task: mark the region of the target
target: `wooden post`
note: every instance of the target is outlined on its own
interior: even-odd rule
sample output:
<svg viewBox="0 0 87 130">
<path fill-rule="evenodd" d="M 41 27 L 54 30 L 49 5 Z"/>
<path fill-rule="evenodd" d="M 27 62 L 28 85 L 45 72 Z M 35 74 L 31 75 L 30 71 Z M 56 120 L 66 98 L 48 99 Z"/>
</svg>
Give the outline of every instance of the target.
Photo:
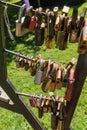
<svg viewBox="0 0 87 130">
<path fill-rule="evenodd" d="M 83 54 L 79 55 L 78 60 L 75 71 L 75 79 L 73 92 L 71 101 L 69 102 L 68 103 L 66 110 L 67 114 L 67 118 L 65 120 L 65 129 L 63 130 L 70 130 L 70 124 L 73 117 L 74 112 L 76 108 L 80 95 L 85 81 L 87 73 L 87 51 L 86 54 Z"/>
</svg>

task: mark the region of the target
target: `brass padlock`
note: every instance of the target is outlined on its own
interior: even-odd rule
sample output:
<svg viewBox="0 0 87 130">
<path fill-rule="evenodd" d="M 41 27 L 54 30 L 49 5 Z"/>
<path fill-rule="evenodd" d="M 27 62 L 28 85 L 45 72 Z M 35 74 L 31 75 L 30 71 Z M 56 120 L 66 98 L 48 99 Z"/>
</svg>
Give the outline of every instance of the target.
<svg viewBox="0 0 87 130">
<path fill-rule="evenodd" d="M 50 86 L 50 85 L 52 81 L 51 79 L 44 81 L 42 85 L 42 89 L 45 93 L 46 92 L 49 90 Z"/>
<path fill-rule="evenodd" d="M 50 87 L 50 92 L 54 92 L 56 87 L 56 82 L 51 82 Z"/>
<path fill-rule="evenodd" d="M 53 38 L 49 40 L 49 38 L 48 36 L 45 42 L 47 48 L 51 49 L 55 47 L 55 38 Z"/>
</svg>

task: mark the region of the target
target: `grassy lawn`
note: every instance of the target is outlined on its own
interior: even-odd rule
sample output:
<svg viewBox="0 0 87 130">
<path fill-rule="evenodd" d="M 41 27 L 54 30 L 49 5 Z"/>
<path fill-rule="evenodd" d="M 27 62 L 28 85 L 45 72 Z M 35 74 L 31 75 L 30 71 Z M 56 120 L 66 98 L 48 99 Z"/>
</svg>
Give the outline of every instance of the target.
<svg viewBox="0 0 87 130">
<path fill-rule="evenodd" d="M 8 36 L 6 38 L 6 47 L 11 50 L 16 52 L 20 52 L 22 54 L 29 56 L 36 56 L 39 54 L 41 54 L 42 58 L 47 60 L 50 59 L 55 61 L 60 65 L 61 65 L 65 66 L 73 57 L 78 58 L 77 47 L 78 47 L 78 43 L 74 43 L 74 44 L 68 42 L 67 49 L 62 51 L 55 47 L 54 49 L 47 49 L 45 45 L 45 43 L 43 46 L 39 47 L 35 46 L 34 43 L 33 38 L 34 40 L 34 34 L 28 33 L 30 34 L 26 35 L 22 38 L 16 38 L 16 42 L 14 44 L 11 40 L 10 42 Z M 8 76 L 11 81 L 15 87 L 16 87 L 17 91 L 25 93 L 34 94 L 40 95 L 42 93 L 44 96 L 45 94 L 41 89 L 41 85 L 35 85 L 33 81 L 34 81 L 34 77 L 30 76 L 30 74 L 29 72 L 24 70 L 24 69 L 17 69 L 14 60 L 14 56 L 10 55 L 12 54 L 7 54 L 7 68 Z M 20 115 L 4 109 L 2 108 L 0 108 L 0 130 L 32 130 L 31 126 L 30 126 L 24 118 L 24 117 Z M 75 112 L 71 124 L 72 130 L 87 130 L 87 100 L 86 96 L 87 92 L 87 79 L 84 84 L 82 92 Z M 46 129 L 47 130 L 51 130 L 50 125 L 50 113 L 46 113 L 42 118 L 43 119 L 39 119 Z M 59 95 L 63 94 L 63 88 L 61 91 L 59 90 L 54 91 L 55 95 Z M 87 7 L 87 2 L 78 7 L 80 13 L 83 7 Z M 31 108 L 37 117 L 38 119 L 37 109 L 33 108 Z M 24 99 L 29 106 L 31 107 L 29 104 L 28 99 L 29 98 L 24 98 Z M 70 16 L 72 12 L 72 8 L 71 7 L 69 14 Z M 49 95 L 49 93 L 46 93 L 46 95 Z M 15 20 L 12 22 L 15 23 Z M 14 19 L 16 19 L 15 16 Z M 13 11 L 12 13 L 14 13 Z"/>
</svg>

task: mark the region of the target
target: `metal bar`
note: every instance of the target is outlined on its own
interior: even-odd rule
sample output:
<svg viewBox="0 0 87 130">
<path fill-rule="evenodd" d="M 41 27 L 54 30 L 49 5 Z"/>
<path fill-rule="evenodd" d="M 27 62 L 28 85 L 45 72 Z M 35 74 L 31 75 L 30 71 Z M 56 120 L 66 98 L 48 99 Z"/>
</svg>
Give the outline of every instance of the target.
<svg viewBox="0 0 87 130">
<path fill-rule="evenodd" d="M 12 6 L 13 7 L 20 8 L 21 6 L 14 4 L 7 2 L 0 0 L 0 3 L 4 5 Z"/>
<path fill-rule="evenodd" d="M 9 5 L 7 6 L 18 8 L 18 9 L 22 6 L 15 4 L 14 4 L 0 0 L 0 3 L 4 5 Z M 42 11 L 43 12 L 41 12 L 44 16 L 46 13 Z M 36 12 L 36 10 L 34 9 L 31 11 Z"/>
<path fill-rule="evenodd" d="M 28 97 L 33 97 L 39 99 L 40 99 L 41 94 L 40 96 L 32 94 L 27 94 L 18 92 L 15 94 Z M 45 99 L 48 100 L 53 101 L 57 98 L 55 97 L 56 98 L 51 98 L 51 96 L 54 96 L 52 95 L 49 97 L 41 97 L 41 99 Z M 58 99 L 60 98 L 59 96 Z"/>
<path fill-rule="evenodd" d="M 4 49 L 4 51 L 9 53 L 23 58 L 29 60 L 36 61 L 32 58 L 30 58 L 19 53 L 15 52 L 12 51 L 4 48 L 3 51 Z"/>
</svg>

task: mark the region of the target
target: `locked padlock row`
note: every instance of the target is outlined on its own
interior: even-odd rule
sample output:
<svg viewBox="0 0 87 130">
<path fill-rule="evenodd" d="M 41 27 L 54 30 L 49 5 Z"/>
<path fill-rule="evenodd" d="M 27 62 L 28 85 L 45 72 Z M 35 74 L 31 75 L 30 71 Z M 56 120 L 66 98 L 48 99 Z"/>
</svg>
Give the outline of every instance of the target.
<svg viewBox="0 0 87 130">
<path fill-rule="evenodd" d="M 68 13 L 70 8 L 68 6 L 64 6 L 60 15 L 58 12 L 58 7 L 54 7 L 52 11 L 50 9 L 46 9 L 44 13 L 43 14 L 43 9 L 40 7 L 35 10 L 34 10 L 32 6 L 29 7 L 25 13 L 24 18 L 22 15 L 26 7 L 25 4 L 20 8 L 18 20 L 16 22 L 16 36 L 20 37 L 27 33 L 27 32 L 34 31 L 35 37 L 35 44 L 36 46 L 40 46 L 44 44 L 45 42 L 46 47 L 49 48 L 54 48 L 55 46 L 59 48 L 61 50 L 63 50 L 67 48 L 67 42 L 69 39 L 69 42 L 73 43 L 78 42 L 81 38 L 81 32 L 82 34 L 82 35 L 87 35 L 82 31 L 81 31 L 84 26 L 85 29 L 87 33 L 86 25 L 87 26 L 85 23 L 84 25 L 86 10 L 86 8 L 83 8 L 81 14 L 80 12 L 80 16 L 78 16 L 78 8 L 73 8 L 72 16 L 70 17 L 68 17 Z M 87 41 L 87 36 L 86 38 L 85 36 L 82 39 L 83 41 L 85 37 L 85 40 Z"/>
<path fill-rule="evenodd" d="M 64 120 L 67 114 L 66 115 L 66 111 L 65 108 L 67 104 L 66 100 L 62 97 L 54 96 L 53 93 L 50 97 L 44 96 L 42 96 L 42 94 L 39 96 L 31 95 L 29 98 L 30 105 L 35 108 L 38 108 L 38 117 L 41 118 L 44 116 L 44 113 L 51 113 L 51 128 L 54 130 L 58 129 L 59 130 L 64 130 Z"/>
<path fill-rule="evenodd" d="M 72 91 L 72 85 L 70 85 L 74 83 L 70 83 L 73 81 L 74 77 L 74 74 L 73 77 L 70 77 L 72 73 L 72 67 L 76 64 L 77 60 L 74 58 L 68 63 L 66 67 L 61 66 L 61 68 L 55 61 L 51 60 L 44 60 L 40 57 L 42 56 L 38 56 L 35 58 L 30 58 L 30 60 L 28 59 L 23 58 L 18 55 L 17 55 L 15 59 L 16 67 L 19 68 L 24 68 L 25 71 L 29 71 L 31 76 L 34 76 L 34 84 L 41 85 L 41 90 L 42 88 L 43 92 L 49 92 L 47 91 L 54 92 L 56 88 L 57 89 L 61 89 L 62 87 L 66 87 L 67 89 L 66 95 L 66 99 L 69 100 L 71 99 L 71 93 L 69 98 L 69 95 L 67 98 L 67 96 L 70 92 L 68 92 L 68 90 L 69 88 L 69 91 Z"/>
</svg>

